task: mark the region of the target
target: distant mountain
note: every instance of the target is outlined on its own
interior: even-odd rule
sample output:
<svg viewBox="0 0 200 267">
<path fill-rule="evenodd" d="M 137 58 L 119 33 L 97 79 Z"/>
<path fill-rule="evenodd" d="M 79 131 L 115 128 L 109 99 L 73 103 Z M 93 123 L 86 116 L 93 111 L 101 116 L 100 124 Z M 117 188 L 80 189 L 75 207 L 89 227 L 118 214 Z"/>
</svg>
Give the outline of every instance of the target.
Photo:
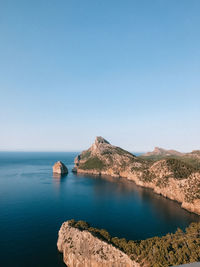
<svg viewBox="0 0 200 267">
<path fill-rule="evenodd" d="M 200 160 L 200 150 L 193 150 L 192 152 L 184 154 L 186 155 L 184 156 L 196 158 Z"/>
<path fill-rule="evenodd" d="M 168 150 L 161 148 L 157 147 L 156 146 L 152 152 L 146 152 L 148 153 L 141 155 L 145 157 L 154 156 L 163 156 L 161 157 L 170 156 L 183 156 L 186 154 L 175 150 Z"/>
<path fill-rule="evenodd" d="M 167 158 L 174 158 L 179 159 L 185 162 L 186 163 L 190 164 L 194 167 L 200 169 L 200 150 L 194 150 L 191 152 L 186 153 L 182 153 L 178 151 L 174 150 L 167 150 L 162 148 L 156 147 L 155 148 L 152 152 L 148 152 L 144 154 L 140 155 L 140 158 L 147 160 L 152 160 L 154 161 Z"/>
</svg>

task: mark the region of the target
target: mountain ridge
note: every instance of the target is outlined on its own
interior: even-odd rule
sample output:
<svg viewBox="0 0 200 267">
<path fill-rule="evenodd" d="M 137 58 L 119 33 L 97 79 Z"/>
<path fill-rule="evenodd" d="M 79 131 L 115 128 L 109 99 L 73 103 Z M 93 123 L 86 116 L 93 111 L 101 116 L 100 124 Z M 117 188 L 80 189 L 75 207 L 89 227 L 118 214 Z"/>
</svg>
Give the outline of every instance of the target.
<svg viewBox="0 0 200 267">
<path fill-rule="evenodd" d="M 178 158 L 163 158 L 152 161 L 146 160 L 146 157 L 138 157 L 127 151 L 119 147 L 111 145 L 109 142 L 102 137 L 96 137 L 95 141 L 90 148 L 84 151 L 76 157 L 73 172 L 97 175 L 109 175 L 115 177 L 123 177 L 128 179 L 134 181 L 137 185 L 153 189 L 154 192 L 170 199 L 180 202 L 182 207 L 190 211 L 200 215 L 200 170 L 188 162 L 181 160 L 182 156 Z M 199 153 L 195 152 L 195 157 Z"/>
</svg>

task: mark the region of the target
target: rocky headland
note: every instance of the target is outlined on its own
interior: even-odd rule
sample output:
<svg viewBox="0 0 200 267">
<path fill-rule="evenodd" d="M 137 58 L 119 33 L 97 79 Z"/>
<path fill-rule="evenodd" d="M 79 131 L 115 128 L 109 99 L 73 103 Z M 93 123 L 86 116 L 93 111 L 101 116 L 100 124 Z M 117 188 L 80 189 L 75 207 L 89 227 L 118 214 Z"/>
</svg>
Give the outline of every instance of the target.
<svg viewBox="0 0 200 267">
<path fill-rule="evenodd" d="M 185 153 L 184 156 L 179 152 L 175 151 L 174 157 L 170 157 L 173 155 L 162 156 L 155 159 L 148 158 L 148 155 L 144 157 L 137 157 L 131 153 L 116 146 L 111 145 L 108 141 L 101 137 L 97 137 L 94 143 L 88 150 L 84 151 L 76 157 L 74 171 L 78 173 L 82 173 L 96 175 L 109 175 L 115 177 L 123 177 L 128 179 L 134 181 L 137 185 L 153 189 L 155 193 L 160 194 L 170 199 L 180 202 L 182 207 L 190 211 L 200 215 L 200 170 L 199 166 L 200 162 L 200 153 L 198 150 L 190 153 Z M 174 150 L 170 150 L 170 153 L 174 152 Z M 157 154 L 158 149 L 156 149 Z"/>
<path fill-rule="evenodd" d="M 174 233 L 171 233 L 161 237 L 154 237 L 143 240 L 127 240 L 124 238 L 113 237 L 104 229 L 100 229 L 93 227 L 88 223 L 84 221 L 76 221 L 73 219 L 63 223 L 59 231 L 57 245 L 58 249 L 63 255 L 63 260 L 68 267 L 138 267 L 156 267 L 160 266 L 164 267 L 180 265 L 180 264 L 196 262 L 200 261 L 200 223 L 193 223 L 183 231 L 179 229 Z"/>
<path fill-rule="evenodd" d="M 56 174 L 63 175 L 68 173 L 68 170 L 64 163 L 63 163 L 60 161 L 59 161 L 55 163 L 53 167 L 53 173 Z"/>
<path fill-rule="evenodd" d="M 76 266 L 85 267 L 139 267 L 140 265 L 130 259 L 127 255 L 117 248 L 110 244 L 102 240 L 94 235 L 89 231 L 84 228 L 79 228 L 71 226 L 69 221 L 63 223 L 59 231 L 57 245 L 58 249 L 63 255 L 63 259 L 65 263 L 68 267 L 78 267 Z M 83 224 L 84 227 L 84 221 Z"/>
</svg>

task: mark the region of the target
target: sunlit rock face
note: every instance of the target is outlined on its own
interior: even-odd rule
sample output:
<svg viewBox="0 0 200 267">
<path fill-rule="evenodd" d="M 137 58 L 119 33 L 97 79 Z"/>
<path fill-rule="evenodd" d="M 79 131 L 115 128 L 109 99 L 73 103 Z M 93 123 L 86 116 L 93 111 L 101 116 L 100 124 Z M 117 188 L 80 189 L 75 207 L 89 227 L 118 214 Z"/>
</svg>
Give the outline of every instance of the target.
<svg viewBox="0 0 200 267">
<path fill-rule="evenodd" d="M 170 199 L 180 202 L 184 208 L 195 213 L 200 214 L 200 207 L 199 203 L 200 199 L 200 169 L 190 165 L 190 161 L 187 162 L 188 157 L 192 158 L 188 155 L 198 154 L 198 150 L 193 153 L 188 153 L 186 157 L 180 156 L 176 152 L 176 158 L 164 157 L 152 160 L 149 160 L 144 157 L 137 157 L 131 153 L 121 148 L 112 145 L 102 137 L 96 137 L 95 141 L 88 150 L 86 150 L 76 157 L 73 172 L 97 175 L 109 175 L 113 177 L 123 177 L 133 181 L 140 186 L 151 188 L 153 189 L 155 193 L 160 194 Z M 155 150 L 160 153 L 160 148 Z M 170 153 L 175 152 L 171 150 Z"/>
<path fill-rule="evenodd" d="M 56 174 L 60 174 L 61 175 L 69 173 L 68 172 L 68 171 L 67 167 L 64 165 L 65 164 L 60 161 L 59 161 L 55 163 L 53 167 L 53 173 Z"/>
<path fill-rule="evenodd" d="M 82 231 L 69 225 L 68 222 L 64 222 L 61 227 L 59 231 L 57 245 L 58 249 L 63 255 L 63 259 L 65 263 L 68 267 L 78 267 L 76 266 L 83 267 L 140 267 L 140 265 L 132 260 L 124 253 L 110 244 L 107 243 L 99 239 L 86 230 Z"/>
</svg>

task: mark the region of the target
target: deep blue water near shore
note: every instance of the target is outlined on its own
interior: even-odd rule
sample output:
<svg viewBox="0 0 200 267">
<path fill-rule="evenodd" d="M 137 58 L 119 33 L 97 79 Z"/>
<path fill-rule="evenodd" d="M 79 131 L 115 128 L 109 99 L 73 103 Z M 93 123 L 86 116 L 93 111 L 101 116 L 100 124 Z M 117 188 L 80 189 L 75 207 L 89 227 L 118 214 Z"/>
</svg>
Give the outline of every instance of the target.
<svg viewBox="0 0 200 267">
<path fill-rule="evenodd" d="M 77 153 L 1 152 L 0 155 L 0 238 L 0 266 L 5 267 L 9 267 L 13 266 L 18 267 L 42 267 L 46 266 L 50 267 L 65 266 L 62 261 L 62 255 L 57 252 L 56 244 L 58 231 L 62 223 L 66 220 L 73 218 L 86 220 L 97 227 L 107 229 L 112 235 L 129 239 L 142 239 L 157 235 L 161 235 L 175 231 L 177 227 L 184 228 L 192 221 L 200 221 L 199 217 L 180 208 L 178 203 L 168 200 L 158 195 L 154 194 L 151 190 L 138 187 L 133 183 L 124 179 L 91 177 L 87 176 L 77 176 L 72 173 L 73 161 Z M 57 160 L 61 160 L 69 167 L 69 174 L 65 177 L 61 179 L 52 176 L 52 166 Z"/>
</svg>

